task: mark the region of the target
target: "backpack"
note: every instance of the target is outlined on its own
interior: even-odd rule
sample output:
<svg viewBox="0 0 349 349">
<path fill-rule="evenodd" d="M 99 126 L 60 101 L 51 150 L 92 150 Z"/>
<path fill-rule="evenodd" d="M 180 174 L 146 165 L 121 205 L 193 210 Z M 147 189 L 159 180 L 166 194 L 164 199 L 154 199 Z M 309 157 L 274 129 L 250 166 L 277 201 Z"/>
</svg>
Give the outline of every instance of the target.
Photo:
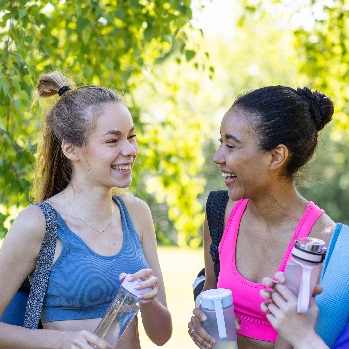
<svg viewBox="0 0 349 349">
<path fill-rule="evenodd" d="M 227 203 L 229 199 L 228 192 L 227 190 L 219 190 L 215 191 L 211 191 L 208 197 L 206 204 L 206 215 L 212 242 L 210 246 L 210 252 L 211 258 L 214 263 L 214 268 L 216 279 L 217 281 L 220 270 L 219 255 L 218 249 L 223 233 L 224 219 Z M 193 289 L 194 301 L 201 292 L 203 288 L 205 280 L 205 268 L 203 268 L 198 274 L 193 284 Z"/>
</svg>

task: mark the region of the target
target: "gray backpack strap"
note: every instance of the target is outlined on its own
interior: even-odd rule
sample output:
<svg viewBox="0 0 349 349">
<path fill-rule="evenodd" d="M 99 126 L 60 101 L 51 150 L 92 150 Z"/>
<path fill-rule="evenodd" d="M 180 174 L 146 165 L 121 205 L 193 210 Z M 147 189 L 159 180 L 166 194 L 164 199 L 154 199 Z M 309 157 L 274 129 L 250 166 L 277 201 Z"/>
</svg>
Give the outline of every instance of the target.
<svg viewBox="0 0 349 349">
<path fill-rule="evenodd" d="M 57 233 L 57 218 L 55 210 L 47 203 L 40 203 L 39 205 L 43 212 L 46 220 L 46 231 L 39 253 L 35 270 L 32 275 L 31 282 L 31 286 L 24 319 L 24 327 L 33 329 L 38 327 L 42 309 L 43 301 L 46 291 L 51 270 L 53 259 L 55 252 Z"/>
</svg>

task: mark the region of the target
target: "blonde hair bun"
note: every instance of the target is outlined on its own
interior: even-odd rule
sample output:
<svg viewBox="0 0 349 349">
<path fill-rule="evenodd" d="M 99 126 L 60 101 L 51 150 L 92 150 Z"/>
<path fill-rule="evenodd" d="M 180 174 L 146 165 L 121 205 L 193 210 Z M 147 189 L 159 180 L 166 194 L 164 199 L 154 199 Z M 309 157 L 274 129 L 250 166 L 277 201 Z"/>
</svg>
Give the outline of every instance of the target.
<svg viewBox="0 0 349 349">
<path fill-rule="evenodd" d="M 41 75 L 39 79 L 37 88 L 39 96 L 42 97 L 49 97 L 58 94 L 59 90 L 64 86 L 66 86 L 70 89 L 74 88 L 74 83 L 60 72 L 58 71 L 53 71 L 53 72 Z"/>
</svg>

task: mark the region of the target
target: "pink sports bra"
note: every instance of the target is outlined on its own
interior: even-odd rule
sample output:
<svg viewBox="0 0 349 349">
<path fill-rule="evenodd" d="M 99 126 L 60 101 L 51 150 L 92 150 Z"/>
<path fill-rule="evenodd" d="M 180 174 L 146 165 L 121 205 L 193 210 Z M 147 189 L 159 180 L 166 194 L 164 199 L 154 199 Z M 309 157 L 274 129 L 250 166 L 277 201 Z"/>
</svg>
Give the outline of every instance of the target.
<svg viewBox="0 0 349 349">
<path fill-rule="evenodd" d="M 231 212 L 223 234 L 219 248 L 220 270 L 217 287 L 222 288 L 232 289 L 235 314 L 241 321 L 241 329 L 238 333 L 241 335 L 262 341 L 275 342 L 277 338 L 277 332 L 266 318 L 266 314 L 262 311 L 260 305 L 264 300 L 260 295 L 260 290 L 265 288 L 264 284 L 252 282 L 242 277 L 238 271 L 236 265 L 236 245 L 241 219 L 248 203 L 248 199 L 238 200 Z M 284 271 L 296 239 L 308 236 L 315 222 L 324 211 L 317 206 L 313 202 L 309 202 L 303 215 L 297 226 L 294 234 L 290 242 L 283 258 L 279 266 L 278 271 Z"/>
</svg>

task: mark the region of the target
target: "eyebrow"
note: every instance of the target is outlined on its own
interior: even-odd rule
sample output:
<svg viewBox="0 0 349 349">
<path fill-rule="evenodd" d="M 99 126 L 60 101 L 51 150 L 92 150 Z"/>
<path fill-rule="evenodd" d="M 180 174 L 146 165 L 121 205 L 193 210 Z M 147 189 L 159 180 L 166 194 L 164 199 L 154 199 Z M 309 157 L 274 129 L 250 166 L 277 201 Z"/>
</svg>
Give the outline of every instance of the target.
<svg viewBox="0 0 349 349">
<path fill-rule="evenodd" d="M 232 140 L 240 144 L 241 144 L 241 141 L 233 135 L 229 134 L 225 134 L 225 139 Z"/>
<path fill-rule="evenodd" d="M 120 136 L 121 135 L 121 131 L 117 130 L 110 130 L 106 132 L 103 136 L 110 135 Z M 129 131 L 130 133 L 134 131 L 135 130 L 135 126 L 131 127 L 130 131 Z"/>
</svg>

